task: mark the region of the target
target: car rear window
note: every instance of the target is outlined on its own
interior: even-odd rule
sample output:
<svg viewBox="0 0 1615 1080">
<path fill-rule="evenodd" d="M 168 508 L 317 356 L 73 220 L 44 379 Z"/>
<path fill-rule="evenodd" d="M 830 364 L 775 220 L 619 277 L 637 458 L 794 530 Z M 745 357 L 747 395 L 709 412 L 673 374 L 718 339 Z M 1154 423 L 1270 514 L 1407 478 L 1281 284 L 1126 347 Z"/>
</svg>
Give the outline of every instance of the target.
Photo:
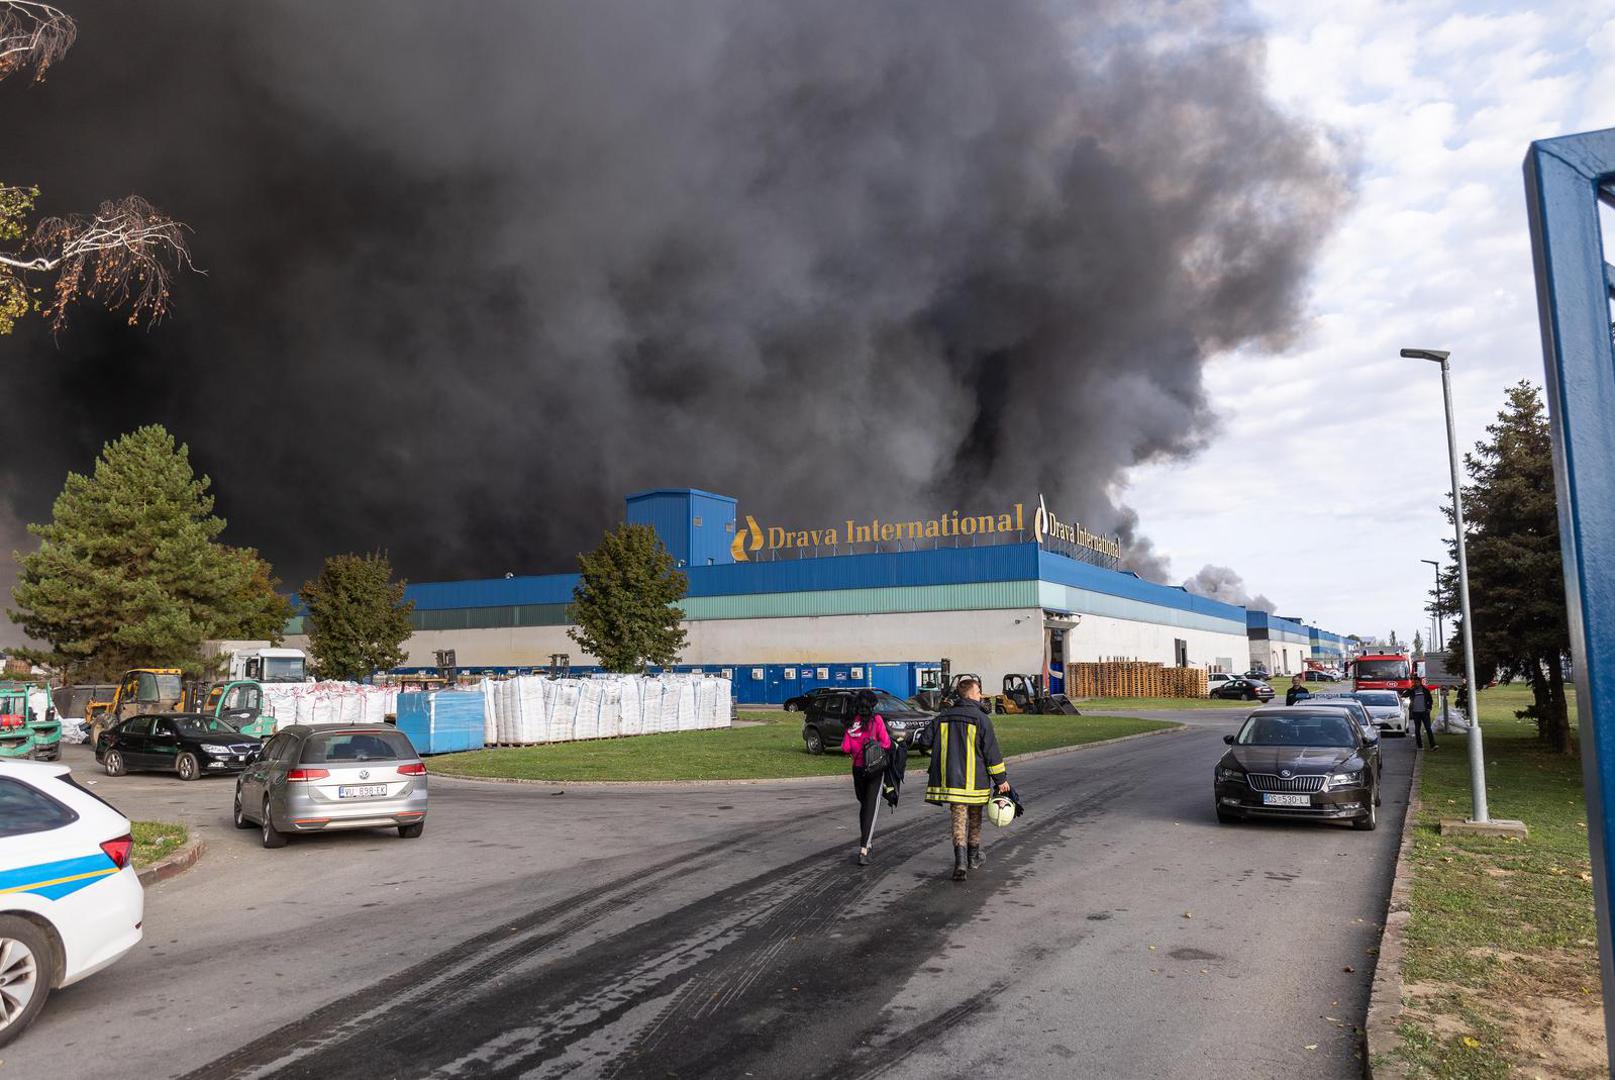
<svg viewBox="0 0 1615 1080">
<path fill-rule="evenodd" d="M 345 731 L 313 734 L 304 746 L 301 758 L 302 764 L 323 764 L 347 761 L 365 761 L 411 759 L 418 756 L 408 738 L 402 733 L 389 728 L 379 728 L 373 731 Z"/>
<path fill-rule="evenodd" d="M 78 819 L 77 812 L 26 784 L 7 778 L 0 778 L 0 838 L 16 836 L 47 831 L 65 826 Z"/>
</svg>

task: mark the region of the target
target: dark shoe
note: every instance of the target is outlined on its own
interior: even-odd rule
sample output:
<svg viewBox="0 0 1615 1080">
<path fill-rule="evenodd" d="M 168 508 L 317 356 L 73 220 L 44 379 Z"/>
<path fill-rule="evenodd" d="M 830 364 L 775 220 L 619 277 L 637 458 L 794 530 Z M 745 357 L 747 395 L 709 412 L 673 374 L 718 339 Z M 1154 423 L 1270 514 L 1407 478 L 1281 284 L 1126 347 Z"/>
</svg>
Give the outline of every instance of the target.
<svg viewBox="0 0 1615 1080">
<path fill-rule="evenodd" d="M 861 851 L 857 858 L 857 865 L 861 867 L 869 865 L 869 856 L 867 852 L 863 852 Z"/>
<path fill-rule="evenodd" d="M 953 881 L 962 881 L 966 879 L 968 867 L 967 858 L 967 849 L 963 845 L 954 847 L 955 855 L 955 865 L 952 875 Z"/>
<path fill-rule="evenodd" d="M 984 864 L 985 861 L 979 846 L 970 846 L 967 848 L 968 858 L 968 868 L 972 870 L 980 869 Z"/>
</svg>

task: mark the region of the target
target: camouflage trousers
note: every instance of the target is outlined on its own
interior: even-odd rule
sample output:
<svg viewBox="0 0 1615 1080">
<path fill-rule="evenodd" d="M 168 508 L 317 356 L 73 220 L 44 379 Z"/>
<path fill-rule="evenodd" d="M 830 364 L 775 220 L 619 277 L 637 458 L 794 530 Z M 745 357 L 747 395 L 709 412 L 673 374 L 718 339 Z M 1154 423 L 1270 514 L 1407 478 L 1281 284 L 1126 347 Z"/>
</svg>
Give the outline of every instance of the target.
<svg viewBox="0 0 1615 1080">
<path fill-rule="evenodd" d="M 967 846 L 980 847 L 984 806 L 978 805 L 950 804 L 951 816 L 952 838 L 954 846 Z"/>
</svg>

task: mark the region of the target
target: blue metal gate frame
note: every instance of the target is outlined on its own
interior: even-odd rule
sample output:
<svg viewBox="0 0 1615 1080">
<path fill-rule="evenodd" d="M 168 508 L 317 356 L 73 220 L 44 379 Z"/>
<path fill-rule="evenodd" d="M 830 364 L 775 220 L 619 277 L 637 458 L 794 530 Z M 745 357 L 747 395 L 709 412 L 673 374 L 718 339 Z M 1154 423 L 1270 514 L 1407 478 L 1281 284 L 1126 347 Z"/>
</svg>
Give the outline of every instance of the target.
<svg viewBox="0 0 1615 1080">
<path fill-rule="evenodd" d="M 1615 1052 L 1615 943 L 1611 937 L 1610 901 L 1615 890 L 1610 854 L 1615 848 L 1615 606 L 1615 347 L 1612 343 L 1611 297 L 1615 294 L 1615 270 L 1605 258 L 1598 203 L 1615 206 L 1615 129 L 1533 142 L 1523 162 L 1543 344 L 1571 640 L 1575 664 L 1583 764 L 1608 1043 Z"/>
</svg>

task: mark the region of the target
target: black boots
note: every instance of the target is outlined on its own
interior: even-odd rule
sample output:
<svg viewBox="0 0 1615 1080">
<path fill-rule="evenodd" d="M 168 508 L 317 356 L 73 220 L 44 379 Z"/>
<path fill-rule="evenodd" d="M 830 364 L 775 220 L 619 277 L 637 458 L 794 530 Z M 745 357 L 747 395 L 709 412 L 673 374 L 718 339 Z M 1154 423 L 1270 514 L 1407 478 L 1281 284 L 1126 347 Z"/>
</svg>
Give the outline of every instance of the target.
<svg viewBox="0 0 1615 1080">
<path fill-rule="evenodd" d="M 962 881 L 966 879 L 968 866 L 967 859 L 967 847 L 956 845 L 954 849 L 955 855 L 955 866 L 951 878 L 956 881 Z"/>
<path fill-rule="evenodd" d="M 968 857 L 968 869 L 973 870 L 980 869 L 984 864 L 985 860 L 981 853 L 980 846 L 972 845 L 967 847 Z"/>
</svg>

